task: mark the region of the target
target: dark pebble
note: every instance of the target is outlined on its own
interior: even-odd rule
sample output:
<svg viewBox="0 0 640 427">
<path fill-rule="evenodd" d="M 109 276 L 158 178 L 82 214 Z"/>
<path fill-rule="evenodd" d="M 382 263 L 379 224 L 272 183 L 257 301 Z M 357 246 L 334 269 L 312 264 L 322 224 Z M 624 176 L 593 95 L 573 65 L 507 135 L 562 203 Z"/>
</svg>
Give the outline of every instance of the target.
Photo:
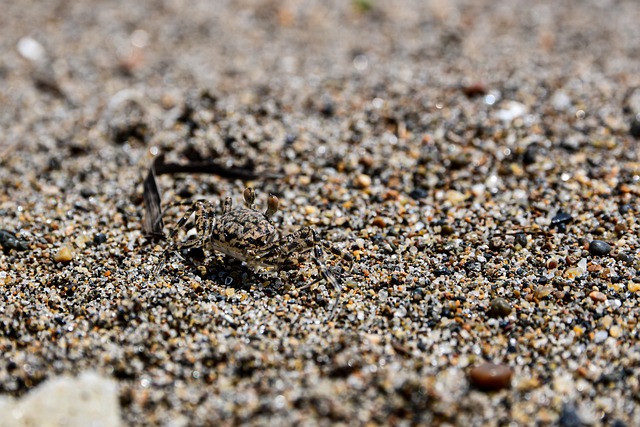
<svg viewBox="0 0 640 427">
<path fill-rule="evenodd" d="M 633 261 L 633 257 L 627 253 L 625 252 L 620 252 L 619 254 L 618 252 L 617 259 L 619 260 L 626 263 L 629 263 Z"/>
<path fill-rule="evenodd" d="M 465 95 L 469 98 L 473 98 L 485 95 L 487 93 L 487 89 L 486 86 L 481 83 L 476 83 L 471 85 L 462 87 L 462 90 Z"/>
<path fill-rule="evenodd" d="M 80 193 L 83 198 L 89 198 L 95 195 L 96 194 L 94 190 L 90 188 L 85 188 L 87 187 L 80 189 Z"/>
<path fill-rule="evenodd" d="M 285 138 L 285 143 L 286 145 L 290 145 L 294 143 L 295 142 L 297 138 L 297 134 L 287 134 Z"/>
<path fill-rule="evenodd" d="M 523 164 L 528 165 L 535 163 L 537 154 L 538 154 L 539 148 L 538 144 L 534 143 L 532 143 L 527 146 L 522 158 Z"/>
<path fill-rule="evenodd" d="M 590 243 L 589 247 L 589 251 L 592 255 L 597 256 L 603 256 L 608 254 L 611 250 L 611 246 L 607 243 L 603 241 L 599 240 L 594 240 Z"/>
<path fill-rule="evenodd" d="M 632 208 L 630 204 L 624 204 L 620 206 L 619 205 L 618 212 L 623 215 L 629 212 Z"/>
<path fill-rule="evenodd" d="M 505 365 L 501 365 L 490 363 L 485 363 L 471 369 L 469 373 L 469 378 L 472 385 L 480 390 L 489 391 L 495 391 L 510 387 L 513 373 L 512 369 Z"/>
<path fill-rule="evenodd" d="M 630 133 L 634 138 L 639 139 L 640 139 L 640 121 L 638 120 L 634 120 L 631 125 L 630 128 Z"/>
<path fill-rule="evenodd" d="M 433 274 L 436 276 L 447 276 L 451 274 L 451 271 L 448 269 L 444 267 L 440 268 L 439 268 L 433 271 Z"/>
<path fill-rule="evenodd" d="M 486 314 L 490 317 L 495 318 L 505 317 L 509 315 L 512 310 L 512 306 L 503 298 L 494 298 L 490 303 L 489 307 Z"/>
<path fill-rule="evenodd" d="M 322 105 L 320 109 L 321 114 L 326 117 L 330 117 L 334 115 L 335 111 L 334 102 L 330 99 L 324 99 Z"/>
<path fill-rule="evenodd" d="M 551 220 L 551 225 L 550 223 L 551 228 L 556 228 L 560 232 L 564 232 L 566 229 L 566 225 L 573 220 L 573 217 L 569 214 L 563 211 L 559 211 Z"/>
<path fill-rule="evenodd" d="M 454 227 L 450 225 L 445 225 L 441 227 L 441 234 L 447 236 L 452 235 L 455 231 Z"/>
<path fill-rule="evenodd" d="M 107 239 L 107 237 L 105 234 L 101 233 L 98 233 L 94 235 L 93 242 L 97 245 L 104 243 Z"/>
<path fill-rule="evenodd" d="M 461 153 L 463 154 L 456 155 L 450 158 L 450 165 L 451 169 L 455 169 L 456 170 L 461 169 L 466 167 L 472 163 L 472 157 L 465 153 Z"/>
<path fill-rule="evenodd" d="M 429 193 L 425 190 L 421 188 L 416 188 L 410 192 L 409 195 L 412 198 L 416 200 L 422 199 L 427 197 Z"/>
<path fill-rule="evenodd" d="M 521 246 L 522 248 L 526 248 L 527 246 L 527 238 L 525 234 L 521 232 L 515 235 L 515 238 L 514 243 Z"/>
<path fill-rule="evenodd" d="M 585 426 L 577 411 L 575 406 L 573 402 L 568 402 L 563 405 L 558 421 L 558 425 L 562 427 L 580 427 Z"/>
</svg>

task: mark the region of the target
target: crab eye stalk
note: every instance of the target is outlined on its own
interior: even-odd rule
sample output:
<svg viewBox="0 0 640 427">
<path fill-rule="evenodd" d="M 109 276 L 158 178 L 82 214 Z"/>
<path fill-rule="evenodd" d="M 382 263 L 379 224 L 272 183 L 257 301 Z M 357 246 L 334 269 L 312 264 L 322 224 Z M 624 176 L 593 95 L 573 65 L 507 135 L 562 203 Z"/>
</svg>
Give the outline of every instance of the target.
<svg viewBox="0 0 640 427">
<path fill-rule="evenodd" d="M 265 213 L 265 217 L 270 217 L 274 215 L 277 211 L 279 207 L 279 200 L 275 195 L 271 194 L 270 194 L 267 201 L 267 209 Z"/>
<path fill-rule="evenodd" d="M 247 187 L 244 191 L 243 193 L 243 197 L 246 204 L 250 209 L 252 208 L 255 200 L 255 192 L 251 187 Z"/>
</svg>

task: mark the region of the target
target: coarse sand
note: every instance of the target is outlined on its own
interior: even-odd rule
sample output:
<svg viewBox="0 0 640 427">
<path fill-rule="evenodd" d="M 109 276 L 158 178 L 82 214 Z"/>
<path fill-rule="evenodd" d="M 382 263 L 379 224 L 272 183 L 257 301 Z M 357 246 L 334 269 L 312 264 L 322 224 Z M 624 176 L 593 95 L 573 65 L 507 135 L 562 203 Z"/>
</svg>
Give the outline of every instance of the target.
<svg viewBox="0 0 640 427">
<path fill-rule="evenodd" d="M 0 16 L 0 267 L 0 403 L 7 405 L 30 398 L 52 380 L 90 375 L 115 386 L 122 426 L 318 425 L 465 426 L 640 426 L 640 225 L 638 221 L 640 185 L 640 2 L 633 0 L 502 1 L 254 0 L 27 1 L 4 2 Z M 163 204 L 205 198 L 221 211 L 226 196 L 239 208 L 246 185 L 255 188 L 257 209 L 264 212 L 270 192 L 281 200 L 273 221 L 282 236 L 309 225 L 326 244 L 325 263 L 344 289 L 334 318 L 327 319 L 337 291 L 319 277 L 309 251 L 299 265 L 266 272 L 204 248 L 174 254 L 157 275 L 153 273 L 170 241 L 143 235 L 143 182 L 153 161 L 161 155 L 172 163 L 207 162 L 256 173 L 251 181 L 194 173 L 157 176 Z M 175 229 L 186 208 L 176 207 L 164 213 L 165 235 Z M 191 220 L 175 237 L 178 242 L 197 237 Z M 15 412 L 2 411 L 0 425 L 22 425 Z"/>
</svg>

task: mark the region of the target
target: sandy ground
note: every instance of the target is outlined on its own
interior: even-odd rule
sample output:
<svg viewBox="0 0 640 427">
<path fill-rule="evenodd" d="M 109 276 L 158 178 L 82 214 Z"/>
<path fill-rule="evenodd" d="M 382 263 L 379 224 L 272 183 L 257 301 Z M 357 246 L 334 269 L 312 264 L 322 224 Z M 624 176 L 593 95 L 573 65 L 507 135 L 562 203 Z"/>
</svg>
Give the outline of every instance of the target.
<svg viewBox="0 0 640 427">
<path fill-rule="evenodd" d="M 46 380 L 93 370 L 116 381 L 123 425 L 562 425 L 640 426 L 639 259 L 640 160 L 636 149 L 640 132 L 640 3 L 633 1 L 269 1 L 5 1 L 0 19 L 0 208 L 4 251 L 0 256 L 0 394 L 20 398 Z M 226 196 L 239 208 L 246 184 L 256 188 L 258 210 L 265 210 L 269 192 L 281 199 L 272 223 L 284 235 L 308 226 L 340 256 L 325 248 L 326 267 L 344 289 L 335 317 L 327 320 L 337 290 L 323 281 L 312 284 L 318 272 L 309 255 L 297 267 L 276 273 L 260 271 L 207 249 L 172 256 L 158 275 L 152 273 L 169 242 L 144 237 L 142 182 L 154 158 L 162 153 L 171 162 L 207 161 L 279 176 L 246 182 L 209 175 L 158 176 L 163 202 L 207 198 L 218 213 Z M 480 379 L 470 371 L 487 361 L 507 369 L 500 378 Z M 165 215 L 166 232 L 173 230 L 184 209 L 173 209 Z M 195 237 L 193 230 L 176 234 L 179 241 Z"/>
</svg>

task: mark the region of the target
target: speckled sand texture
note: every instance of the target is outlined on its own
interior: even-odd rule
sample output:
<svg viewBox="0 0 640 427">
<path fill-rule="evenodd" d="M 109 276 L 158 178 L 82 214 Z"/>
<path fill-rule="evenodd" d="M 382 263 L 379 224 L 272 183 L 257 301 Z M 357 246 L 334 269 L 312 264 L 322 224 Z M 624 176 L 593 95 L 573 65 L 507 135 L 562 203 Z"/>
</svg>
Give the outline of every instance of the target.
<svg viewBox="0 0 640 427">
<path fill-rule="evenodd" d="M 55 1 L 4 1 L 0 15 L 0 226 L 4 251 L 0 253 L 0 395 L 21 400 L 45 381 L 90 370 L 116 382 L 123 426 L 283 425 L 640 426 L 640 225 L 638 221 L 640 185 L 640 2 L 633 0 L 502 1 L 260 0 L 224 1 Z M 345 287 L 336 318 L 326 321 L 336 291 L 323 281 L 311 285 L 318 273 L 311 261 L 278 273 L 253 270 L 219 254 L 195 250 L 171 257 L 157 277 L 151 274 L 168 242 L 150 240 L 142 234 L 143 208 L 142 183 L 154 158 L 162 153 L 169 162 L 214 161 L 281 177 L 244 182 L 208 175 L 158 176 L 163 203 L 204 197 L 217 204 L 229 195 L 239 207 L 246 184 L 256 189 L 256 207 L 264 211 L 269 192 L 278 195 L 282 207 L 272 220 L 283 235 L 309 225 L 330 245 L 354 256 L 353 263 L 325 251 L 329 268 Z M 165 215 L 165 234 L 174 228 L 185 209 L 172 209 Z M 177 234 L 180 242 L 193 237 L 194 229 Z"/>
</svg>

